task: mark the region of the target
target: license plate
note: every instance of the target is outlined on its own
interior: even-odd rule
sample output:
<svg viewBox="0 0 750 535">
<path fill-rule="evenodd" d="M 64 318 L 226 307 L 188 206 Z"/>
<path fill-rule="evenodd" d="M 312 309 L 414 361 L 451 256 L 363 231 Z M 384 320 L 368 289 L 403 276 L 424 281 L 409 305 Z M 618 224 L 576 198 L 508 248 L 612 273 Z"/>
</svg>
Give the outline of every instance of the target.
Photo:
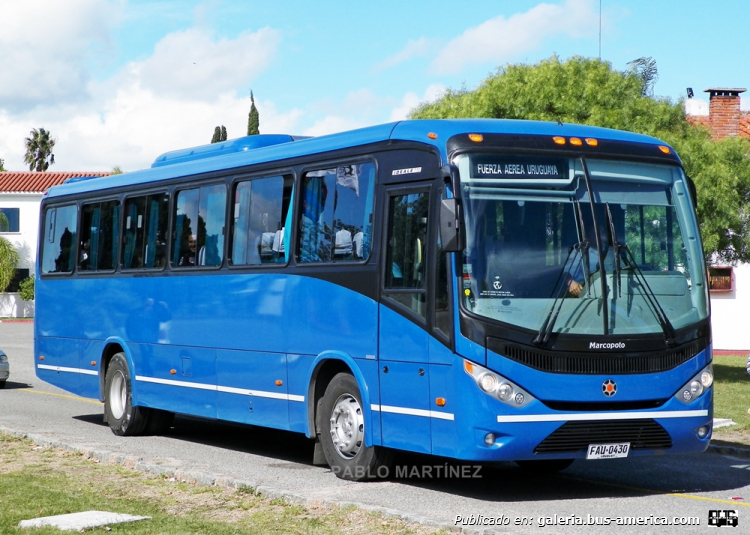
<svg viewBox="0 0 750 535">
<path fill-rule="evenodd" d="M 630 448 L 630 443 L 616 443 L 612 444 L 592 444 L 588 446 L 587 455 L 586 459 L 602 459 L 623 458 L 628 456 Z"/>
</svg>

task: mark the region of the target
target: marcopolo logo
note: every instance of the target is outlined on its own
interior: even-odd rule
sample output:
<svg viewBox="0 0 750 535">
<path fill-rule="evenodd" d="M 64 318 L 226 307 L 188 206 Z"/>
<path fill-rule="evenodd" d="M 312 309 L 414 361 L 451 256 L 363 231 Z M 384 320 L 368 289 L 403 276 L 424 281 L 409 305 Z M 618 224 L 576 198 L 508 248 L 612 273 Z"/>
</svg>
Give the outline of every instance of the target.
<svg viewBox="0 0 750 535">
<path fill-rule="evenodd" d="M 608 343 L 590 342 L 589 345 L 589 349 L 625 349 L 626 345 L 624 342 L 612 342 Z"/>
</svg>

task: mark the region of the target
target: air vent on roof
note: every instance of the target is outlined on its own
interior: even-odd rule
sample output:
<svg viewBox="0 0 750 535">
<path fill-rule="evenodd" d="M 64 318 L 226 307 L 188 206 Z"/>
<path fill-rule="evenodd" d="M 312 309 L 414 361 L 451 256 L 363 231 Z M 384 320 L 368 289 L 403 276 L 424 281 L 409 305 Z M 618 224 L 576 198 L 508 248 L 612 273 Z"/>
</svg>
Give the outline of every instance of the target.
<svg viewBox="0 0 750 535">
<path fill-rule="evenodd" d="M 178 150 L 165 153 L 156 158 L 151 167 L 158 167 L 236 153 L 298 140 L 307 138 L 303 136 L 294 136 L 282 134 L 267 134 L 247 136 L 224 142 L 215 143 L 192 148 Z"/>
</svg>

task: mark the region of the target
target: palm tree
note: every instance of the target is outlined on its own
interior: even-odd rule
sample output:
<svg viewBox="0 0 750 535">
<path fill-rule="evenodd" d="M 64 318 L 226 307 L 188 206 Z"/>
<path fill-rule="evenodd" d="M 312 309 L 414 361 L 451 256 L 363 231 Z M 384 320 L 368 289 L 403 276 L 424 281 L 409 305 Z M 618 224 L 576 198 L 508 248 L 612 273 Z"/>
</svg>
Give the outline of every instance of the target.
<svg viewBox="0 0 750 535">
<path fill-rule="evenodd" d="M 15 247 L 5 238 L 0 236 L 0 294 L 8 287 L 15 274 L 16 267 L 20 258 L 19 254 Z"/>
<path fill-rule="evenodd" d="M 44 171 L 48 169 L 49 165 L 54 164 L 54 154 L 52 154 L 52 150 L 55 145 L 56 141 L 50 137 L 50 132 L 40 127 L 40 130 L 34 129 L 30 132 L 31 136 L 25 139 L 26 153 L 23 161 L 29 164 L 29 170 Z"/>
</svg>

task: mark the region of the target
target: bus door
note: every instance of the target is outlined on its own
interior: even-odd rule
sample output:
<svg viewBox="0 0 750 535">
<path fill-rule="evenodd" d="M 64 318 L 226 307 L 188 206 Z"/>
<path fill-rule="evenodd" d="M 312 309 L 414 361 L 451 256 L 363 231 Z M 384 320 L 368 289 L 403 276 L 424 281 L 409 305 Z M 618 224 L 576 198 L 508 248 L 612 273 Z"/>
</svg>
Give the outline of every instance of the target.
<svg viewBox="0 0 750 535">
<path fill-rule="evenodd" d="M 383 446 L 427 453 L 431 452 L 431 427 L 429 407 L 429 338 L 427 330 L 427 292 L 428 224 L 433 216 L 430 212 L 432 183 L 422 182 L 413 184 L 393 186 L 385 188 L 386 229 L 385 235 L 382 297 L 379 306 L 379 349 L 380 411 Z"/>
</svg>

